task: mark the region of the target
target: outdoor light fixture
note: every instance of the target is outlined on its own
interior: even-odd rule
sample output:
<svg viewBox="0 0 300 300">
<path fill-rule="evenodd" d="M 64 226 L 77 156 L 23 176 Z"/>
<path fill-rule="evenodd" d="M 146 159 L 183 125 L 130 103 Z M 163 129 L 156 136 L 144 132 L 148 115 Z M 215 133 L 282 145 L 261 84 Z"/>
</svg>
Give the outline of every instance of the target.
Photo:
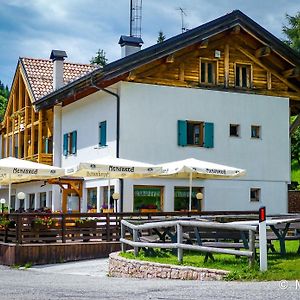
<svg viewBox="0 0 300 300">
<path fill-rule="evenodd" d="M 120 196 L 120 194 L 116 192 L 115 191 L 112 195 L 113 200 L 114 198 L 115 204 L 115 211 L 117 214 L 117 201 L 119 200 Z"/>
<path fill-rule="evenodd" d="M 203 193 L 199 192 L 196 194 L 196 199 L 198 200 L 202 200 L 203 198 Z"/>
<path fill-rule="evenodd" d="M 25 193 L 24 192 L 20 192 L 17 194 L 17 198 L 20 200 L 24 200 L 25 198 Z"/>
<path fill-rule="evenodd" d="M 1 207 L 1 213 L 3 213 L 4 209 L 4 205 L 6 202 L 7 201 L 3 198 L 0 199 Z"/>
</svg>

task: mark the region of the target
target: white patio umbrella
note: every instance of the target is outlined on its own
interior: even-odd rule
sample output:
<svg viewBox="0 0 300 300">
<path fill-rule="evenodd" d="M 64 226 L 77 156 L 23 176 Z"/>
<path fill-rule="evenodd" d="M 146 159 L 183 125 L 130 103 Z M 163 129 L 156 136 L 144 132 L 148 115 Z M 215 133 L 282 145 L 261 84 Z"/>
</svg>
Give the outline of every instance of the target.
<svg viewBox="0 0 300 300">
<path fill-rule="evenodd" d="M 24 182 L 34 180 L 44 180 L 52 178 L 56 178 L 65 175 L 64 169 L 39 163 L 29 161 L 15 158 L 11 157 L 7 157 L 9 158 L 0 159 L 0 184 L 3 185 L 9 184 L 8 206 L 8 210 L 10 211 L 11 191 L 11 183 Z"/>
<path fill-rule="evenodd" d="M 161 177 L 174 178 L 189 178 L 189 210 L 191 210 L 192 184 L 192 178 L 201 179 L 228 179 L 245 175 L 246 171 L 245 170 L 227 166 L 204 161 L 199 160 L 192 158 L 183 160 L 170 162 L 158 165 L 162 167 Z"/>
<path fill-rule="evenodd" d="M 110 206 L 110 179 L 125 178 L 138 178 L 149 177 L 160 174 L 162 170 L 160 166 L 157 166 L 150 164 L 142 162 L 124 159 L 112 157 L 106 157 L 102 158 L 85 162 L 82 162 L 72 167 L 66 168 L 66 175 L 71 176 L 81 177 L 104 178 L 108 179 L 108 203 Z"/>
</svg>

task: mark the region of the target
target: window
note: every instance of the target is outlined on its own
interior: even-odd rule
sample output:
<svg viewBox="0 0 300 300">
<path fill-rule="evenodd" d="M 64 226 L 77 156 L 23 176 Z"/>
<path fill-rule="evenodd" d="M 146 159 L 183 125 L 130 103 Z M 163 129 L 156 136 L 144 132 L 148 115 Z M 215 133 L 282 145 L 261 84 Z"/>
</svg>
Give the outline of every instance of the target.
<svg viewBox="0 0 300 300">
<path fill-rule="evenodd" d="M 51 135 L 50 137 L 48 137 L 44 138 L 44 153 L 48 154 L 52 154 L 53 152 L 53 143 Z"/>
<path fill-rule="evenodd" d="M 63 145 L 63 155 L 66 156 L 77 153 L 77 131 L 75 131 L 68 133 L 64 134 Z"/>
<path fill-rule="evenodd" d="M 250 191 L 250 201 L 253 202 L 259 202 L 260 200 L 260 196 L 261 190 L 258 188 L 251 188 Z"/>
<path fill-rule="evenodd" d="M 261 137 L 261 133 L 260 126 L 254 125 L 253 125 L 251 127 L 251 138 L 259 138 Z"/>
<path fill-rule="evenodd" d="M 236 64 L 235 69 L 235 83 L 236 87 L 249 88 L 251 87 L 251 65 Z"/>
<path fill-rule="evenodd" d="M 88 211 L 93 209 L 94 210 L 98 209 L 97 208 L 97 188 L 87 188 L 87 207 Z"/>
<path fill-rule="evenodd" d="M 214 136 L 213 138 L 214 130 L 214 124 L 208 122 L 196 121 L 178 120 L 178 145 L 183 146 L 196 146 L 208 148 L 214 148 Z"/>
<path fill-rule="evenodd" d="M 31 194 L 29 194 L 29 209 L 33 210 L 35 206 L 34 201 L 35 203 L 35 194 L 33 193 Z"/>
<path fill-rule="evenodd" d="M 106 139 L 106 134 L 107 122 L 105 121 L 99 123 L 99 146 L 102 147 L 107 146 L 106 143 L 107 142 Z"/>
<path fill-rule="evenodd" d="M 175 187 L 174 190 L 174 211 L 182 211 L 189 210 L 189 187 Z M 195 210 L 200 211 L 201 209 L 201 201 L 203 200 L 198 200 L 195 195 L 200 192 L 203 193 L 203 188 L 196 187 L 192 187 L 192 199 L 191 206 L 192 210 Z"/>
<path fill-rule="evenodd" d="M 140 186 L 134 185 L 133 190 L 134 188 L 134 211 L 145 209 L 154 209 L 160 210 L 163 206 L 163 187 L 157 186 Z"/>
<path fill-rule="evenodd" d="M 240 125 L 236 124 L 230 124 L 230 128 L 229 129 L 231 138 L 232 137 L 239 137 L 240 135 Z"/>
<path fill-rule="evenodd" d="M 41 192 L 40 195 L 40 208 L 42 208 L 47 207 L 46 200 L 46 192 Z"/>
<path fill-rule="evenodd" d="M 200 83 L 203 84 L 216 84 L 216 77 L 217 63 L 214 61 L 204 60 L 200 60 Z"/>
</svg>

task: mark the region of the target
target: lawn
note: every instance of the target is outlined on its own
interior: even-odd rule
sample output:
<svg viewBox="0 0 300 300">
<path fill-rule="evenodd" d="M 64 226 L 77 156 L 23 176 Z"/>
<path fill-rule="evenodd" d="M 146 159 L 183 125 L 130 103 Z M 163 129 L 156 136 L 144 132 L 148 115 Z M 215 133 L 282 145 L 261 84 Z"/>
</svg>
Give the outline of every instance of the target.
<svg viewBox="0 0 300 300">
<path fill-rule="evenodd" d="M 300 279 L 300 256 L 296 252 L 300 241 L 286 241 L 287 254 L 283 259 L 278 253 L 274 254 L 268 253 L 268 271 L 264 272 L 260 272 L 258 262 L 252 269 L 248 265 L 248 261 L 246 257 L 237 258 L 231 255 L 226 255 L 214 254 L 215 261 L 208 260 L 208 262 L 204 263 L 204 255 L 199 252 L 184 251 L 183 263 L 182 265 L 187 266 L 200 267 L 227 270 L 231 272 L 226 276 L 225 280 L 257 280 L 261 281 L 280 280 L 293 280 Z M 139 255 L 136 259 L 161 263 L 178 265 L 177 256 L 171 253 L 171 251 L 162 251 L 157 249 L 155 250 L 156 256 L 147 256 L 144 251 L 140 251 Z M 131 251 L 126 253 L 121 253 L 121 256 L 127 258 L 134 259 L 134 255 Z M 279 252 L 279 245 L 276 241 L 274 244 L 277 251 Z"/>
<path fill-rule="evenodd" d="M 293 181 L 297 181 L 300 185 L 300 168 L 297 162 L 295 161 L 293 161 L 291 167 L 291 180 Z"/>
</svg>

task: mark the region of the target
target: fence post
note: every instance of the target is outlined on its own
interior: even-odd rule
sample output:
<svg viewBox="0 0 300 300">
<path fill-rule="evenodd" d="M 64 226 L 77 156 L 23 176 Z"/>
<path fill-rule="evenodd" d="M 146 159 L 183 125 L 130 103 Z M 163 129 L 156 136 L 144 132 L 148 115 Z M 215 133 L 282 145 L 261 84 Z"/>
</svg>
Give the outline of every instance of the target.
<svg viewBox="0 0 300 300">
<path fill-rule="evenodd" d="M 136 242 L 138 241 L 138 233 L 137 229 L 133 229 L 133 241 Z M 138 255 L 138 251 L 139 251 L 138 247 L 134 246 L 134 256 L 137 256 Z"/>
<path fill-rule="evenodd" d="M 106 237 L 107 241 L 110 241 L 111 240 L 110 225 L 110 216 L 108 212 L 106 215 Z"/>
<path fill-rule="evenodd" d="M 20 214 L 17 215 L 16 226 L 16 239 L 18 244 L 22 244 L 22 224 L 23 226 L 22 221 L 22 215 Z"/>
<path fill-rule="evenodd" d="M 249 250 L 252 251 L 252 255 L 249 259 L 249 266 L 252 267 L 254 266 L 255 262 L 256 251 L 255 246 L 255 232 L 251 230 L 249 230 Z"/>
<path fill-rule="evenodd" d="M 62 239 L 62 243 L 65 243 L 66 241 L 66 225 L 65 214 L 62 214 L 61 217 L 61 229 Z"/>
<path fill-rule="evenodd" d="M 182 230 L 182 226 L 179 224 L 176 225 L 177 229 L 177 242 L 178 248 L 177 250 L 178 262 L 181 263 L 183 262 L 183 249 L 182 249 L 179 247 L 183 240 Z"/>
<path fill-rule="evenodd" d="M 124 239 L 125 239 L 125 226 L 121 221 L 121 238 Z M 122 252 L 126 252 L 125 245 L 126 244 L 122 242 L 121 245 L 121 250 Z"/>
</svg>

